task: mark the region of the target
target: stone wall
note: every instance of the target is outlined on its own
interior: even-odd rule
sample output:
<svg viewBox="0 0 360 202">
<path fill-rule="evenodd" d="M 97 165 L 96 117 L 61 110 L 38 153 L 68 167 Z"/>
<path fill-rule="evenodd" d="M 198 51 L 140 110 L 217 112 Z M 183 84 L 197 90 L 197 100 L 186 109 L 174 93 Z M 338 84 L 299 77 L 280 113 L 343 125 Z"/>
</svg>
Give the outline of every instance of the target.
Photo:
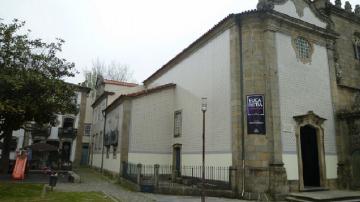
<svg viewBox="0 0 360 202">
<path fill-rule="evenodd" d="M 354 172 L 354 163 L 352 155 L 354 151 L 352 147 L 354 141 L 352 137 L 357 134 L 351 131 L 352 123 L 356 122 L 359 110 L 354 107 L 360 102 L 356 99 L 360 93 L 360 61 L 356 59 L 353 45 L 355 36 L 360 32 L 360 24 L 359 7 L 357 10 L 357 14 L 351 12 L 348 4 L 346 9 L 342 9 L 340 4 L 337 6 L 328 6 L 327 10 L 333 23 L 332 27 L 339 35 L 335 45 L 335 53 L 333 58 L 336 66 L 336 92 L 334 95 L 334 103 L 338 117 L 337 122 L 337 147 L 339 158 L 338 176 L 339 175 L 338 183 L 341 188 L 354 188 L 359 185 L 355 183 L 360 179 L 355 179 Z"/>
</svg>

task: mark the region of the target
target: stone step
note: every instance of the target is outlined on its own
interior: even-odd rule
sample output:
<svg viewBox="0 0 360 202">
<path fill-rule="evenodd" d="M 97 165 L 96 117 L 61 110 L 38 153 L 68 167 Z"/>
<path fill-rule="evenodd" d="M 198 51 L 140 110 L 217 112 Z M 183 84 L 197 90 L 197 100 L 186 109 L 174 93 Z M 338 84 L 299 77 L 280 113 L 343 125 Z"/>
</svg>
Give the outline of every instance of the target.
<svg viewBox="0 0 360 202">
<path fill-rule="evenodd" d="M 305 200 L 294 197 L 289 196 L 288 198 L 287 196 L 285 200 L 289 202 L 310 202 L 307 200 Z"/>
<path fill-rule="evenodd" d="M 303 191 L 304 192 L 309 192 L 324 191 L 329 191 L 329 189 L 328 188 L 320 187 L 305 187 Z"/>
<path fill-rule="evenodd" d="M 286 201 L 293 202 L 360 202 L 360 192 L 344 191 L 318 191 L 314 192 L 309 192 L 293 193 L 289 194 L 286 198 Z"/>
</svg>

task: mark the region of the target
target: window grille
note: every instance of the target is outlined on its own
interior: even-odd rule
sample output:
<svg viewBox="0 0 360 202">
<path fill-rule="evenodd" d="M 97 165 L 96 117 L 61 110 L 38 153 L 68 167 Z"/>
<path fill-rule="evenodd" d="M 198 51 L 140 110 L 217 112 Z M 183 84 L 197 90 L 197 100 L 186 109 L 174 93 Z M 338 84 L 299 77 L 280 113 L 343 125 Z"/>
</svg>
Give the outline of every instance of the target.
<svg viewBox="0 0 360 202">
<path fill-rule="evenodd" d="M 85 124 L 84 129 L 84 135 L 86 136 L 90 136 L 91 130 L 91 124 Z"/>
<path fill-rule="evenodd" d="M 181 135 L 182 125 L 182 112 L 180 109 L 179 111 L 175 111 L 174 116 L 174 137 L 179 137 Z"/>
<path fill-rule="evenodd" d="M 303 60 L 309 60 L 311 56 L 311 47 L 310 43 L 304 38 L 302 37 L 298 37 L 295 39 L 295 43 L 299 58 Z"/>
</svg>

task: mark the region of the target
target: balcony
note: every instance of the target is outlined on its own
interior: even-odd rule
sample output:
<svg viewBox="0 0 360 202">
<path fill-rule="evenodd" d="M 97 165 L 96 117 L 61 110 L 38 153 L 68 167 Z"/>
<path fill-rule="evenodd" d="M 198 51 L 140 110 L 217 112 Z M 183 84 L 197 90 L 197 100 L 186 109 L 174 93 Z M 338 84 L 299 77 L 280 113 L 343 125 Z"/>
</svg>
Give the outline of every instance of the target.
<svg viewBox="0 0 360 202">
<path fill-rule="evenodd" d="M 28 132 L 29 130 L 31 133 L 32 138 L 35 139 L 47 139 L 50 135 L 51 131 L 51 127 L 44 127 L 36 124 L 32 124 L 30 128 L 28 128 Z"/>
<path fill-rule="evenodd" d="M 77 133 L 77 129 L 70 127 L 66 128 L 59 128 L 58 130 L 58 134 L 59 138 L 67 138 L 74 139 L 76 137 Z"/>
</svg>

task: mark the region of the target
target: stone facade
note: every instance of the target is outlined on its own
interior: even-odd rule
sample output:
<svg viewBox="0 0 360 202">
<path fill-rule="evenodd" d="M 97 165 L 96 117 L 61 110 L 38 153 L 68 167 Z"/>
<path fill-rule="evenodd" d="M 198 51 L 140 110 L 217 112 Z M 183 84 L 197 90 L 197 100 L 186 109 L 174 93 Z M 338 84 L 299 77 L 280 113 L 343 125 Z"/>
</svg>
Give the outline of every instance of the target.
<svg viewBox="0 0 360 202">
<path fill-rule="evenodd" d="M 356 157 L 357 153 L 360 149 L 359 140 L 359 133 L 360 123 L 359 109 L 357 106 L 359 102 L 357 98 L 360 93 L 360 60 L 354 56 L 354 51 L 355 39 L 358 38 L 360 31 L 360 16 L 356 13 L 357 10 L 352 11 L 349 4 L 343 9 L 340 7 L 333 6 L 328 4 L 328 5 L 324 10 L 329 16 L 332 22 L 332 29 L 340 35 L 334 43 L 334 50 L 333 59 L 336 69 L 336 85 L 334 88 L 334 105 L 336 109 L 337 118 L 336 122 L 337 130 L 337 147 L 339 160 L 338 165 L 338 183 L 340 188 L 359 188 L 360 177 L 357 171 L 360 169 L 358 160 Z M 359 5 L 356 6 L 358 9 Z"/>
<path fill-rule="evenodd" d="M 137 163 L 160 162 L 174 162 L 175 147 L 181 150 L 181 163 L 200 164 L 201 126 L 198 119 L 201 115 L 200 106 L 201 97 L 207 97 L 209 104 L 207 115 L 207 165 L 228 165 L 234 168 L 232 187 L 237 196 L 244 196 L 249 193 L 269 193 L 276 200 L 282 197 L 290 191 L 303 191 L 312 185 L 331 189 L 341 187 L 354 188 L 358 187 L 360 147 L 359 139 L 360 117 L 360 62 L 354 55 L 353 41 L 360 36 L 360 22 L 358 11 L 351 12 L 348 4 L 343 10 L 337 1 L 335 6 L 324 0 L 260 0 L 256 10 L 228 16 L 144 81 L 144 90 L 118 97 L 111 106 L 107 105 L 106 112 L 122 111 L 122 122 L 120 146 L 121 161 Z M 266 129 L 265 134 L 248 134 L 247 97 L 250 95 L 262 95 L 265 99 L 265 117 Z M 173 137 L 174 111 L 182 111 L 182 134 L 178 137 Z M 309 182 L 307 167 L 308 162 L 318 170 L 317 182 Z M 317 160 L 307 160 L 307 149 L 312 149 Z M 172 86 L 171 91 L 157 91 Z M 304 143 L 311 136 L 311 146 Z M 118 106 L 124 107 L 120 111 Z"/>
</svg>

